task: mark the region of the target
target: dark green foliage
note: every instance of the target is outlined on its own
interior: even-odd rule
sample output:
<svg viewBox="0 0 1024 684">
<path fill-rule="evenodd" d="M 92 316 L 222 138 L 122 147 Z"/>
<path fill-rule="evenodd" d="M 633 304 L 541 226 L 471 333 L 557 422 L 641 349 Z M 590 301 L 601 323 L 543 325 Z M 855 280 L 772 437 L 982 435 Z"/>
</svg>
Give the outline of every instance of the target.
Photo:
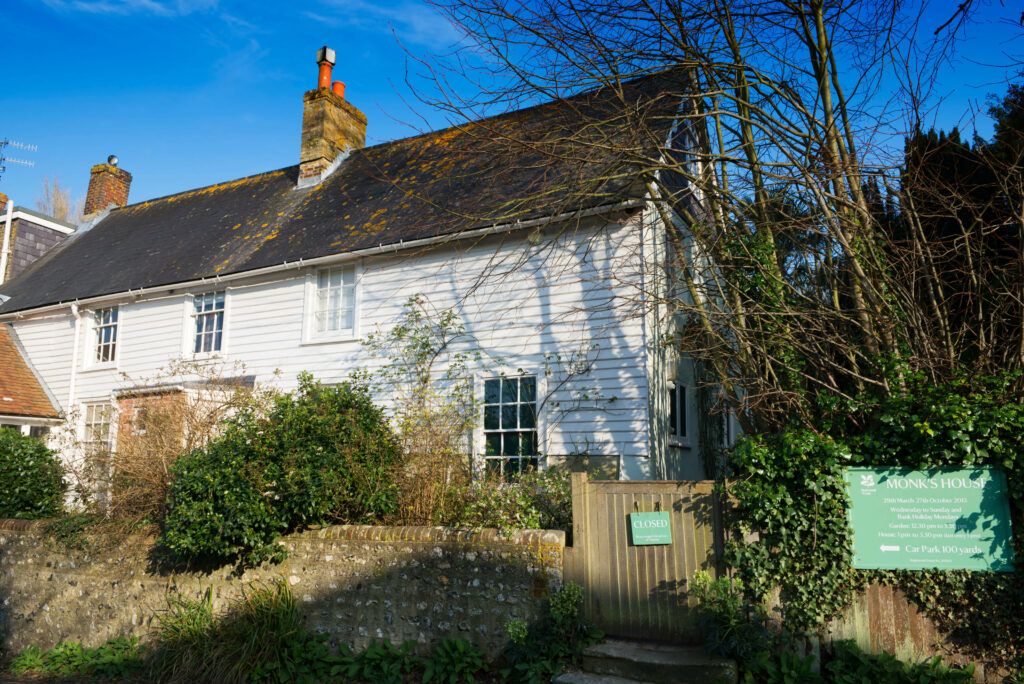
<svg viewBox="0 0 1024 684">
<path fill-rule="evenodd" d="M 835 642 L 835 650 L 831 658 L 827 659 L 820 673 L 814 670 L 815 657 L 809 654 L 803 656 L 784 650 L 777 652 L 764 650 L 747 659 L 740 662 L 742 674 L 741 681 L 747 684 L 948 684 L 973 681 L 974 666 L 956 670 L 944 665 L 938 656 L 917 664 L 905 663 L 886 651 L 876 654 L 865 653 L 852 641 Z"/>
<path fill-rule="evenodd" d="M 500 671 L 506 681 L 533 684 L 550 681 L 559 674 L 567 663 L 577 663 L 585 647 L 603 638 L 603 633 L 580 615 L 583 599 L 582 587 L 572 582 L 566 582 L 562 587 L 553 592 L 543 618 L 530 626 L 522 620 L 511 620 L 506 627 L 511 639 L 501 654 L 505 665 Z"/>
<path fill-rule="evenodd" d="M 571 495 L 568 473 L 557 469 L 542 471 L 530 469 L 513 475 L 509 481 L 491 478 L 474 480 L 463 487 L 454 489 L 441 524 L 477 529 L 496 528 L 505 531 L 520 529 L 560 529 L 570 531 L 572 526 Z"/>
<path fill-rule="evenodd" d="M 198 601 L 174 594 L 169 599 L 168 611 L 160 618 L 149 672 L 153 680 L 161 682 L 262 682 L 273 683 L 298 682 L 313 684 L 336 677 L 346 658 L 332 652 L 326 644 L 327 635 L 307 631 L 293 595 L 284 581 L 252 586 L 221 615 L 213 616 L 209 591 Z"/>
<path fill-rule="evenodd" d="M 0 429 L 0 518 L 26 518 L 33 519 L 55 517 L 61 514 L 67 485 L 64 479 L 64 470 L 55 453 L 49 449 L 39 440 L 9 429 Z"/>
<path fill-rule="evenodd" d="M 689 594 L 699 601 L 698 625 L 705 640 L 705 648 L 711 654 L 734 658 L 741 662 L 751 660 L 756 654 L 769 648 L 772 642 L 771 636 L 765 626 L 766 618 L 759 606 L 753 606 L 745 600 L 741 581 L 725 577 L 712 580 L 706 571 L 698 571 L 689 585 Z"/>
<path fill-rule="evenodd" d="M 953 669 L 943 665 L 939 656 L 917 664 L 904 663 L 890 653 L 866 654 L 853 641 L 843 641 L 835 643 L 835 652 L 833 658 L 827 663 L 825 669 L 834 684 L 854 684 L 891 682 L 895 684 L 919 684 L 969 682 L 973 681 L 974 666 L 970 666 L 964 669 Z"/>
<path fill-rule="evenodd" d="M 437 682 L 453 684 L 464 681 L 473 682 L 474 676 L 486 670 L 486 653 L 463 639 L 444 638 L 432 655 L 425 663 L 423 682 Z"/>
<path fill-rule="evenodd" d="M 224 433 L 210 442 L 207 447 L 182 457 L 173 467 L 163 545 L 179 557 L 239 558 L 244 564 L 280 559 L 284 551 L 275 543 L 279 534 L 311 524 L 335 522 L 370 523 L 379 521 L 395 510 L 397 494 L 393 475 L 399 460 L 399 448 L 382 412 L 371 401 L 364 388 L 347 383 L 333 387 L 322 386 L 303 373 L 296 395 L 278 398 L 266 417 L 245 409 L 227 422 Z"/>
<path fill-rule="evenodd" d="M 737 480 L 729 487 L 738 502 L 732 518 L 740 531 L 758 530 L 761 538 L 753 544 L 728 544 L 728 560 L 744 583 L 750 602 L 761 602 L 774 585 L 782 588 L 784 626 L 796 633 L 812 629 L 847 606 L 854 590 L 870 581 L 897 585 L 950 635 L 950 640 L 977 657 L 1016 669 L 1024 668 L 1024 630 L 1020 630 L 1020 615 L 1024 614 L 1024 574 L 1019 563 L 1016 572 L 918 571 L 854 571 L 851 567 L 851 538 L 846 519 L 847 498 L 841 474 L 843 465 L 893 465 L 918 468 L 955 465 L 1000 467 L 1007 475 L 1013 528 L 1024 530 L 1024 412 L 1020 391 L 1021 372 L 1015 371 L 996 376 L 961 376 L 940 385 L 912 374 L 902 374 L 903 392 L 886 400 L 865 401 L 854 415 L 827 424 L 836 439 L 793 428 L 771 437 L 746 438 L 731 454 Z M 1024 534 L 1014 536 L 1015 557 L 1024 559 Z"/>
<path fill-rule="evenodd" d="M 802 656 L 786 651 L 775 653 L 768 651 L 761 651 L 749 660 L 741 664 L 742 674 L 741 681 L 745 684 L 820 684 L 823 680 L 820 675 L 815 672 L 813 667 L 815 659 L 813 655 Z M 890 681 L 882 680 L 889 684 L 896 684 Z M 875 684 L 876 680 L 872 680 L 870 684 Z"/>
<path fill-rule="evenodd" d="M 79 675 L 104 677 L 109 679 L 129 677 L 140 673 L 145 665 L 141 659 L 142 651 L 135 637 L 123 637 L 110 640 L 98 648 L 86 648 L 76 642 L 62 642 L 53 648 L 45 651 L 32 647 L 26 649 L 11 662 L 10 671 L 16 674 L 32 673 L 55 674 L 64 676 Z"/>
<path fill-rule="evenodd" d="M 413 642 L 406 642 L 397 647 L 386 640 L 371 639 L 366 648 L 357 655 L 347 657 L 342 665 L 336 668 L 336 673 L 344 676 L 346 679 L 377 684 L 402 684 L 406 675 L 416 667 L 418 660 L 412 653 Z"/>
<path fill-rule="evenodd" d="M 761 602 L 774 587 L 782 587 L 783 617 L 787 628 L 799 632 L 807 631 L 839 612 L 849 601 L 857 585 L 849 569 L 852 552 L 851 539 L 845 515 L 846 493 L 841 469 L 849 463 L 849 450 L 842 444 L 804 429 L 793 429 L 768 437 L 756 437 L 743 440 L 732 453 L 731 461 L 737 480 L 729 489 L 739 502 L 737 522 L 741 533 L 760 531 L 760 542 L 751 544 L 733 541 L 727 545 L 726 558 L 754 602 Z"/>
</svg>

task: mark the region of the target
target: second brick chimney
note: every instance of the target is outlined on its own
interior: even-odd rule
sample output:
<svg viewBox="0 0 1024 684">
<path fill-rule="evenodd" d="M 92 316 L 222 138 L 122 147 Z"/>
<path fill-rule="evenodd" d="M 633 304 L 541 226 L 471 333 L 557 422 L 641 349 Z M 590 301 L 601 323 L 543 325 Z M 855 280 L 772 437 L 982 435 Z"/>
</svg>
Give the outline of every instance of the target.
<svg viewBox="0 0 1024 684">
<path fill-rule="evenodd" d="M 96 165 L 92 167 L 90 180 L 83 209 L 84 217 L 88 220 L 98 213 L 111 207 L 121 207 L 127 204 L 132 175 L 117 166 L 118 160 L 116 156 L 110 155 L 106 163 Z"/>
<path fill-rule="evenodd" d="M 344 98 L 344 83 L 331 81 L 331 71 L 335 61 L 335 51 L 325 46 L 318 51 L 317 62 L 320 68 L 317 88 L 306 92 L 303 97 L 304 105 L 300 158 L 299 185 L 307 185 L 317 182 L 322 174 L 345 151 L 362 148 L 365 144 L 366 116 Z"/>
</svg>

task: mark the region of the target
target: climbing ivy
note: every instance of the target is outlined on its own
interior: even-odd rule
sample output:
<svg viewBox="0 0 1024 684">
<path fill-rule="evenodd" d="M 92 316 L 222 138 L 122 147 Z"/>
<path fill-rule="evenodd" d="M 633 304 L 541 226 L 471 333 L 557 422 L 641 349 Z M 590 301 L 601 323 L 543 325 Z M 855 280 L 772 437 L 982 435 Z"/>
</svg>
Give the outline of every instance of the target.
<svg viewBox="0 0 1024 684">
<path fill-rule="evenodd" d="M 1024 573 L 1019 562 L 1017 572 L 919 571 L 858 571 L 851 568 L 852 538 L 846 515 L 848 501 L 842 469 L 851 465 L 895 465 L 918 468 L 938 466 L 997 466 L 1007 474 L 1016 558 L 1024 563 L 1024 408 L 1020 391 L 1021 373 L 1015 372 L 978 378 L 964 375 L 943 383 L 933 383 L 924 377 L 904 374 L 899 378 L 904 390 L 892 398 L 855 402 L 858 414 L 822 422 L 828 429 L 819 434 L 801 427 L 742 440 L 730 454 L 733 525 L 738 537 L 727 545 L 727 558 L 752 600 L 763 601 L 778 587 L 784 628 L 800 634 L 814 629 L 847 607 L 856 590 L 873 581 L 899 587 L 948 633 L 952 642 L 986 660 L 1017 670 L 1024 669 L 1024 632 L 1019 625 L 1024 612 Z M 738 536 L 758 532 L 756 542 L 743 541 Z"/>
</svg>

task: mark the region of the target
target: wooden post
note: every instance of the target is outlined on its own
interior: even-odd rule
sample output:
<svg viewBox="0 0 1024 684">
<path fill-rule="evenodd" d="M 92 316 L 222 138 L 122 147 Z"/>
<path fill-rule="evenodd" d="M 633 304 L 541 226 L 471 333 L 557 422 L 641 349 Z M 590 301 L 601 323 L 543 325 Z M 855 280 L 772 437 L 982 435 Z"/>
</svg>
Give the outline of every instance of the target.
<svg viewBox="0 0 1024 684">
<path fill-rule="evenodd" d="M 564 575 L 566 580 L 571 580 L 584 587 L 585 603 L 588 591 L 587 562 L 588 547 L 587 530 L 587 512 L 588 480 L 586 472 L 572 472 L 571 477 L 572 519 L 572 546 L 566 548 Z"/>
</svg>

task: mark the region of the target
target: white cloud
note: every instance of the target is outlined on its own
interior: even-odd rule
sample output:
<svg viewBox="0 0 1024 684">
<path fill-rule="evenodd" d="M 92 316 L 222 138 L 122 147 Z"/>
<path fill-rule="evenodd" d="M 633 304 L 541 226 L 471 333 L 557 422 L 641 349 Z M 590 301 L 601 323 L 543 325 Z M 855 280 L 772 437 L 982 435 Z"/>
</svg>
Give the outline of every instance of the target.
<svg viewBox="0 0 1024 684">
<path fill-rule="evenodd" d="M 362 30 L 393 31 L 402 42 L 438 47 L 447 47 L 457 42 L 461 36 L 453 25 L 432 7 L 419 3 L 406 0 L 381 6 L 364 0 L 322 0 L 322 4 L 329 8 L 329 15 L 304 12 L 308 18 L 334 26 L 348 26 Z"/>
<path fill-rule="evenodd" d="M 74 11 L 94 14 L 115 15 L 149 14 L 159 16 L 180 16 L 190 14 L 195 12 L 211 10 L 217 8 L 218 0 L 43 0 L 44 4 L 58 11 Z"/>
</svg>

